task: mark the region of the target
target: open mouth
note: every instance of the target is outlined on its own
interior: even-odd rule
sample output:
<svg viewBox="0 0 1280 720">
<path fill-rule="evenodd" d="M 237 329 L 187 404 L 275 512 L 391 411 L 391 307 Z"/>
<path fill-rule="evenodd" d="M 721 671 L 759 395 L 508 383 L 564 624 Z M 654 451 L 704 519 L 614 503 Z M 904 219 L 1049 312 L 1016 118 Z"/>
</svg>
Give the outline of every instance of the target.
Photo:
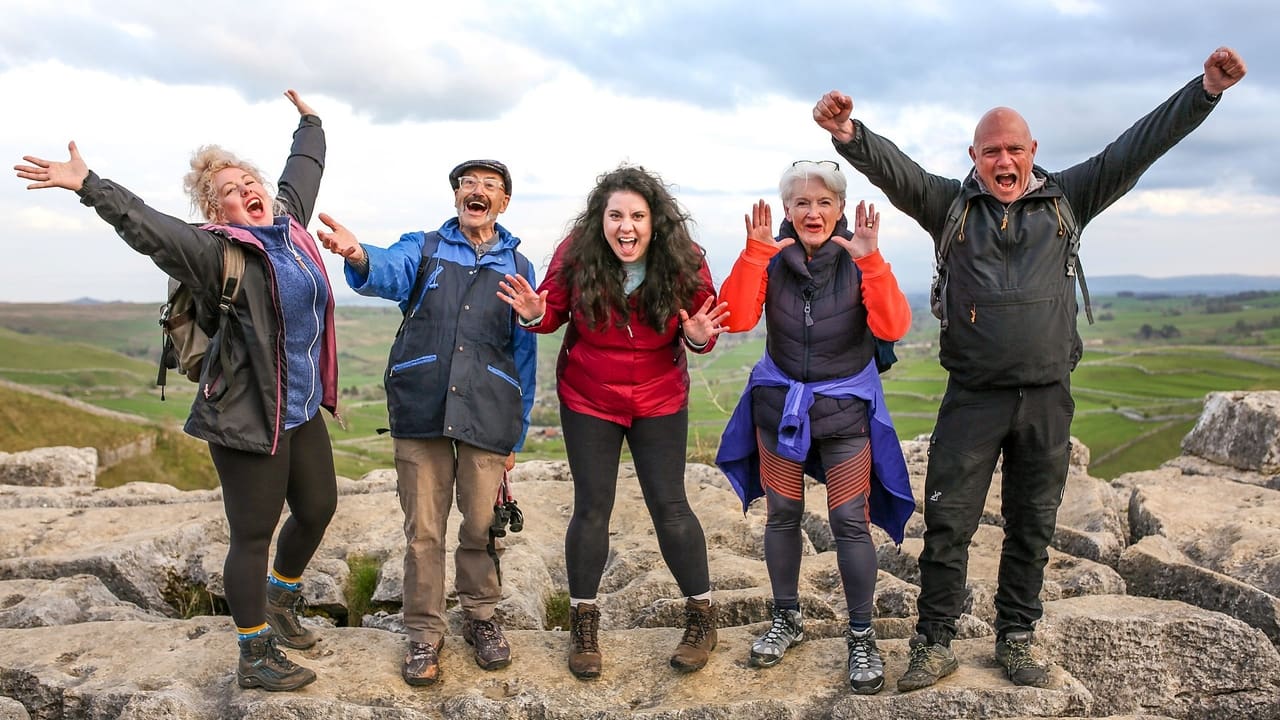
<svg viewBox="0 0 1280 720">
<path fill-rule="evenodd" d="M 632 237 L 624 238 L 620 236 L 617 240 L 620 254 L 629 255 L 635 252 L 638 242 L 638 238 Z"/>
<path fill-rule="evenodd" d="M 466 200 L 465 207 L 468 211 L 480 213 L 488 212 L 489 206 L 488 202 L 483 197 L 477 196 L 472 196 Z"/>
<path fill-rule="evenodd" d="M 1016 174 L 1008 173 L 996 174 L 995 179 L 996 184 L 1000 189 L 1008 191 L 1015 189 L 1017 180 Z"/>
<path fill-rule="evenodd" d="M 261 199 L 257 197 L 254 197 L 246 202 L 245 207 L 248 212 L 252 214 L 258 214 L 262 213 L 264 209 L 264 205 Z"/>
</svg>

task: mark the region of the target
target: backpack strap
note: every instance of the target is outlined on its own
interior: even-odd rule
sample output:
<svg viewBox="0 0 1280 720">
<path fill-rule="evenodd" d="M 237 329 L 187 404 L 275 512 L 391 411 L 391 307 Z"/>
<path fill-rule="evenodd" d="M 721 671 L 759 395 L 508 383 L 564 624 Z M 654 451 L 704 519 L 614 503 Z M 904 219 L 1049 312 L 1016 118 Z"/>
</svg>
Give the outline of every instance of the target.
<svg viewBox="0 0 1280 720">
<path fill-rule="evenodd" d="M 941 330 L 945 331 L 948 327 L 947 306 L 947 292 L 948 274 L 946 263 L 953 238 L 958 243 L 964 243 L 964 227 L 970 204 L 962 192 L 955 197 L 949 208 L 941 234 L 934 239 L 935 251 L 935 271 L 931 291 L 930 303 L 932 312 L 940 321 Z"/>
<path fill-rule="evenodd" d="M 1087 319 L 1089 324 L 1094 324 L 1090 296 L 1079 255 L 1080 241 L 1080 232 L 1079 227 L 1069 202 L 1064 197 L 1060 200 L 1054 197 L 1054 205 L 1058 223 L 1057 237 L 1069 236 L 1068 240 L 1069 244 L 1066 272 L 1067 276 L 1074 277 L 1079 284 L 1084 304 Z"/>
<path fill-rule="evenodd" d="M 244 250 L 236 243 L 226 238 L 220 237 L 223 247 L 223 265 L 221 289 L 218 305 L 218 331 L 222 336 L 219 351 L 219 358 L 224 374 L 231 367 L 230 346 L 226 330 L 229 318 L 239 293 L 245 266 Z"/>
</svg>

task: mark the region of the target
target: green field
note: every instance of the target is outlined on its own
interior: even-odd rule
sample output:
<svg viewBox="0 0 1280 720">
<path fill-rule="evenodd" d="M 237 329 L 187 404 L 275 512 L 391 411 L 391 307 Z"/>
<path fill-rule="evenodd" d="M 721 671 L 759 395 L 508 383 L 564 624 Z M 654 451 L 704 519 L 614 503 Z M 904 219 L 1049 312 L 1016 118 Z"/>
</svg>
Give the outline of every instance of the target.
<svg viewBox="0 0 1280 720">
<path fill-rule="evenodd" d="M 1180 454 L 1180 441 L 1200 414 L 1205 394 L 1213 391 L 1280 389 L 1280 294 L 1246 293 L 1232 298 L 1107 296 L 1094 298 L 1095 325 L 1080 325 L 1087 351 L 1072 380 L 1077 412 L 1072 432 L 1092 450 L 1091 475 L 1107 478 L 1157 465 Z M 146 417 L 148 424 L 66 418 L 44 398 L 18 401 L 12 391 L 1 398 L 0 452 L 49 445 L 88 445 L 103 448 L 126 443 L 147 432 L 159 432 L 156 455 L 146 461 L 127 461 L 105 473 L 102 483 L 185 477 L 184 486 L 209 486 L 216 481 L 202 445 L 180 435 L 194 385 L 172 373 L 165 403 L 154 386 L 159 339 L 155 306 L 117 303 L 94 305 L 0 304 L 0 377 L 102 407 Z M 350 477 L 392 465 L 390 439 L 376 430 L 388 426 L 381 380 L 387 352 L 400 320 L 396 307 L 339 307 L 336 321 L 340 350 L 340 412 L 347 427 L 330 424 L 338 473 Z M 713 460 L 720 434 L 753 365 L 763 351 L 763 335 L 725 336 L 712 354 L 690 356 L 691 385 L 689 459 L 704 462 Z M 900 362 L 884 376 L 886 396 L 901 438 L 908 439 L 929 433 L 947 380 L 936 359 L 936 324 L 926 310 L 918 309 L 911 334 L 897 345 Z M 554 369 L 560 335 L 539 338 L 539 390 L 533 425 L 552 431 L 531 433 L 521 459 L 563 459 L 554 388 Z"/>
</svg>

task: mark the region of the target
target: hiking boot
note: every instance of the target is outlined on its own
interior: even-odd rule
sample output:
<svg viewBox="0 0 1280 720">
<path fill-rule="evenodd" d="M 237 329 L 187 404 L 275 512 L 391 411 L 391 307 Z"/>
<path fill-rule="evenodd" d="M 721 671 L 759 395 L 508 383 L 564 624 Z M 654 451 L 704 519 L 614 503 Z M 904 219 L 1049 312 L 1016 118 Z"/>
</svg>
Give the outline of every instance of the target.
<svg viewBox="0 0 1280 720">
<path fill-rule="evenodd" d="M 773 667 L 779 663 L 788 648 L 803 641 L 804 636 L 801 612 L 797 609 L 779 608 L 775 606 L 772 609 L 772 624 L 767 631 L 753 642 L 749 656 L 749 665 L 762 668 Z"/>
<path fill-rule="evenodd" d="M 573 675 L 581 679 L 593 679 L 601 676 L 602 658 L 598 645 L 598 633 L 600 614 L 596 605 L 591 603 L 581 603 L 575 607 L 570 607 L 570 634 L 571 644 L 568 662 L 569 669 Z"/>
<path fill-rule="evenodd" d="M 876 694 L 884 687 L 884 666 L 876 644 L 876 636 L 873 628 L 859 631 L 848 628 L 845 634 L 848 652 L 848 679 L 851 689 L 857 694 Z"/>
<path fill-rule="evenodd" d="M 293 691 L 316 680 L 316 674 L 311 670 L 291 662 L 283 651 L 278 648 L 278 637 L 269 629 L 259 635 L 239 641 L 239 659 L 237 671 L 237 681 L 241 688 L 260 688 L 270 691 Z"/>
<path fill-rule="evenodd" d="M 266 619 L 276 637 L 279 644 L 294 649 L 306 649 L 312 647 L 319 638 L 317 634 L 301 624 L 299 617 L 306 604 L 300 589 L 292 590 L 268 581 L 266 592 Z"/>
<path fill-rule="evenodd" d="M 686 625 L 684 634 L 669 662 L 672 667 L 681 672 L 692 672 L 700 669 L 706 665 L 710 652 L 717 646 L 717 609 L 708 599 L 700 600 L 688 599 L 685 608 Z"/>
<path fill-rule="evenodd" d="M 958 669 L 958 661 L 949 647 L 939 644 L 930 644 L 924 635 L 918 633 L 909 641 L 910 651 L 908 669 L 898 680 L 897 687 L 901 693 L 930 686 Z"/>
<path fill-rule="evenodd" d="M 439 642 L 435 644 L 410 641 L 406 655 L 402 665 L 402 677 L 407 684 L 414 686 L 425 686 L 434 684 L 439 680 L 441 671 L 439 660 L 439 651 L 443 643 L 443 637 Z"/>
<path fill-rule="evenodd" d="M 1010 680 L 1016 685 L 1022 686 L 1043 687 L 1048 686 L 1048 670 L 1046 665 L 1037 661 L 1032 652 L 1033 633 L 1029 631 L 1008 632 L 1002 639 L 996 641 L 995 654 L 997 662 L 1004 667 Z"/>
<path fill-rule="evenodd" d="M 510 647 L 504 636 L 501 628 L 495 620 L 482 620 L 467 618 L 464 623 L 463 638 L 469 644 L 474 646 L 476 664 L 486 670 L 494 670 L 508 666 L 511 661 Z"/>
</svg>

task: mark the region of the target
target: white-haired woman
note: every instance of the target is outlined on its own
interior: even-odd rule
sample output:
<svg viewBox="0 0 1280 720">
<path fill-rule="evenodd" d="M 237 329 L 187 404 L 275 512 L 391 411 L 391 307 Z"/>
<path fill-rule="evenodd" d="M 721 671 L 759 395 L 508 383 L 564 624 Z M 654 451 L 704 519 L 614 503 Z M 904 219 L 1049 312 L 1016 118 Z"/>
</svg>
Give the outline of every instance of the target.
<svg viewBox="0 0 1280 720">
<path fill-rule="evenodd" d="M 239 686 L 291 691 L 316 679 L 315 673 L 290 661 L 278 645 L 302 649 L 316 644 L 316 633 L 300 624 L 301 576 L 320 542 L 336 506 L 336 483 L 329 436 L 320 407 L 336 414 L 337 374 L 332 295 L 320 252 L 305 225 L 310 219 L 323 170 L 326 140 L 318 116 L 291 89 L 285 93 L 301 116 L 274 199 L 258 169 L 215 145 L 197 149 L 183 185 L 207 223 L 198 227 L 153 209 L 127 189 L 90 171 L 72 141 L 67 162 L 24 156 L 26 164 L 14 166 L 18 177 L 32 181 L 28 189 L 59 187 L 72 190 L 137 251 L 150 257 L 164 272 L 192 289 L 198 320 L 211 337 L 185 431 L 207 441 L 220 481 L 231 536 L 224 571 L 226 599 L 239 634 Z M 224 242 L 238 245 L 246 261 L 235 305 L 221 318 L 217 307 L 222 288 Z M 270 542 L 285 502 L 291 511 L 280 531 L 270 572 L 267 567 Z"/>
<path fill-rule="evenodd" d="M 876 360 L 876 339 L 895 341 L 908 332 L 911 316 L 907 302 L 878 247 L 879 214 L 860 201 L 851 232 L 844 214 L 847 182 L 834 161 L 798 161 L 784 172 L 779 187 L 786 217 L 774 238 L 771 207 L 761 199 L 746 219 L 747 245 L 721 288 L 720 299 L 729 304 L 728 331 L 750 331 L 764 315 L 767 329 L 766 353 L 753 370 L 748 385 L 723 437 L 717 460 L 746 503 L 763 495 L 768 507 L 763 549 L 773 591 L 772 627 L 752 644 L 748 661 L 759 668 L 776 665 L 790 646 L 804 639 L 798 586 L 805 471 L 826 483 L 828 512 L 848 611 L 848 680 L 854 693 L 878 693 L 885 681 L 871 621 L 877 562 L 869 523 L 879 524 L 900 542 L 905 522 L 914 508 L 905 463 L 884 403 Z"/>
</svg>

